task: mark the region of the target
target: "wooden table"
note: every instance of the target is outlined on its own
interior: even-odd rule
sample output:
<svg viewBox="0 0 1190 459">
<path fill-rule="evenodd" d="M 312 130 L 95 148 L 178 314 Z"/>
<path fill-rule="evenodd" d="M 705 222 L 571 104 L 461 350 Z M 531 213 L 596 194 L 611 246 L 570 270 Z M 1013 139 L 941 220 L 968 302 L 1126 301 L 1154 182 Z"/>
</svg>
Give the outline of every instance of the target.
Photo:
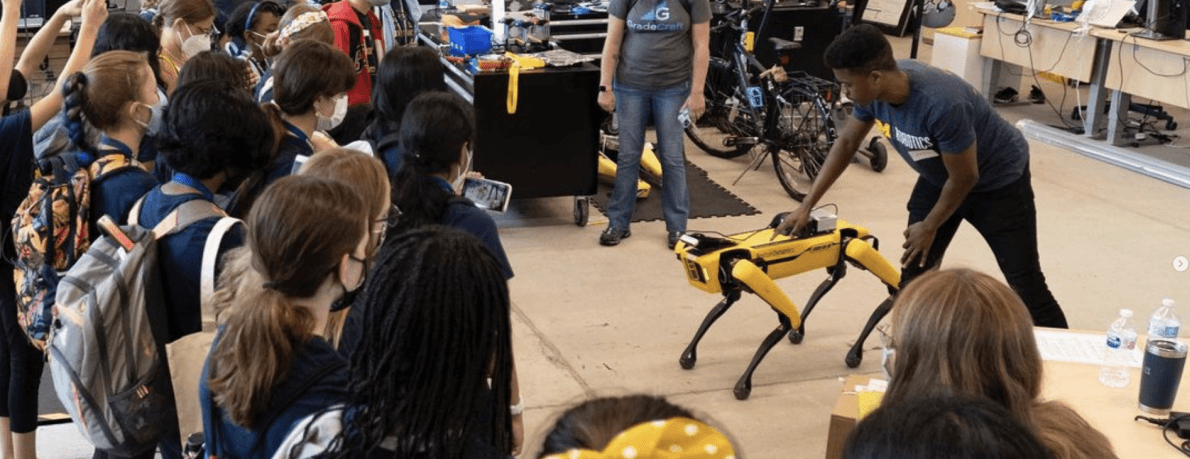
<svg viewBox="0 0 1190 459">
<path fill-rule="evenodd" d="M 1062 402 L 1073 408 L 1095 428 L 1108 437 L 1117 456 L 1122 459 L 1186 459 L 1183 455 L 1164 441 L 1161 427 L 1146 422 L 1133 420 L 1136 415 L 1154 416 L 1141 412 L 1138 407 L 1140 376 L 1140 368 L 1132 369 L 1130 381 L 1126 387 L 1117 389 L 1102 385 L 1098 380 L 1099 365 L 1044 360 L 1043 364 L 1044 378 L 1042 389 L 1042 399 Z M 1190 412 L 1190 372 L 1182 378 L 1173 409 L 1177 411 Z M 842 442 L 852 427 L 844 425 L 845 429 L 832 426 L 832 439 L 837 443 L 832 450 L 829 446 L 827 459 L 833 459 L 829 452 L 840 450 Z M 1171 432 L 1169 438 L 1179 444 L 1182 440 Z M 1095 331 L 1074 331 L 1083 334 L 1103 334 Z M 1142 345 L 1147 339 L 1143 336 L 1138 339 L 1138 345 Z M 836 411 L 832 416 L 832 424 L 840 411 L 836 406 Z M 882 374 L 869 374 L 874 378 L 883 378 Z"/>
<path fill-rule="evenodd" d="M 1104 66 L 1106 88 L 1112 90 L 1112 106 L 1108 119 L 1108 142 L 1114 145 L 1126 144 L 1132 140 L 1123 137 L 1124 124 L 1132 96 L 1142 97 L 1177 107 L 1190 108 L 1190 42 L 1183 40 L 1156 41 L 1133 36 L 1139 29 L 1099 29 L 1092 31 L 1092 35 L 1110 44 L 1110 58 Z"/>
<path fill-rule="evenodd" d="M 1105 41 L 1093 36 L 1076 36 L 1075 31 L 1078 27 L 1077 23 L 1033 19 L 1026 28 L 1024 16 L 1004 13 L 986 7 L 975 7 L 976 11 L 983 14 L 983 36 L 980 53 L 985 57 L 984 76 L 980 89 L 990 101 L 999 85 L 999 76 L 1004 63 L 1010 64 L 1037 72 L 1047 72 L 1080 81 L 1089 82 L 1091 86 L 1088 109 L 1084 118 L 1084 134 L 1093 135 L 1101 124 L 1106 95 L 1103 85 L 1103 64 L 1107 59 L 1106 51 L 1110 48 Z"/>
<path fill-rule="evenodd" d="M 1186 458 L 1162 439 L 1161 427 L 1132 419 L 1138 415 L 1152 416 L 1141 412 L 1138 408 L 1140 369 L 1133 369 L 1130 382 L 1125 388 L 1116 389 L 1105 386 L 1098 382 L 1098 367 L 1094 365 L 1046 361 L 1044 365 L 1045 379 L 1043 386 L 1043 399 L 1062 401 L 1071 406 L 1093 426 L 1109 438 L 1118 457 L 1122 459 Z M 1174 406 L 1174 411 L 1190 411 L 1190 386 L 1184 376 Z M 1177 443 L 1183 441 L 1171 432 L 1169 437 Z"/>
</svg>

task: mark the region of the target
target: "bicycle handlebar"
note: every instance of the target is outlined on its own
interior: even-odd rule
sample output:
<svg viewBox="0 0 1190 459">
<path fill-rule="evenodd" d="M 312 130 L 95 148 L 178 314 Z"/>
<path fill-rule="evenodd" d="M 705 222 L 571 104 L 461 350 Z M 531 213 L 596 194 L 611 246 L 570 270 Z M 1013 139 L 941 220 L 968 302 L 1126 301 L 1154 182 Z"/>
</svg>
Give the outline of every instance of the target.
<svg viewBox="0 0 1190 459">
<path fill-rule="evenodd" d="M 711 31 L 715 32 L 720 31 L 725 28 L 730 28 L 737 31 L 742 31 L 742 19 L 749 18 L 756 13 L 765 9 L 765 5 L 761 4 L 745 9 L 741 7 L 730 12 L 725 15 L 718 25 L 712 27 Z"/>
</svg>

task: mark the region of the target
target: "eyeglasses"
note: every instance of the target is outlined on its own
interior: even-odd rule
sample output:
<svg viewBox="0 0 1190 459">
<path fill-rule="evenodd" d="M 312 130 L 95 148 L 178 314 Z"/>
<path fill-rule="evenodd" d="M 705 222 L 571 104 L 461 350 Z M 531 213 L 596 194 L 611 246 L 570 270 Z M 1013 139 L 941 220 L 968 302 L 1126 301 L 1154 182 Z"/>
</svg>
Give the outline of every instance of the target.
<svg viewBox="0 0 1190 459">
<path fill-rule="evenodd" d="M 890 328 L 887 324 L 883 324 L 875 329 L 880 333 L 880 337 L 882 345 L 887 350 L 891 351 L 895 350 L 891 334 Z"/>
<path fill-rule="evenodd" d="M 388 213 L 386 216 L 375 219 L 373 232 L 376 236 L 376 247 L 381 246 L 385 239 L 389 229 L 395 226 L 395 224 L 403 214 L 400 209 L 396 204 L 392 204 Z"/>
</svg>

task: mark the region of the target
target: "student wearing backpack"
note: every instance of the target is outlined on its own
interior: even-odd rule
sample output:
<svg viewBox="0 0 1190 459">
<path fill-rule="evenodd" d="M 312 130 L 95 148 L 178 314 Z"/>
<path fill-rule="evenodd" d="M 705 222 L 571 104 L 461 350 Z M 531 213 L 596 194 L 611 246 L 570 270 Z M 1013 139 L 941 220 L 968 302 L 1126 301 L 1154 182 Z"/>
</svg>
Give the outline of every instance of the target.
<svg viewBox="0 0 1190 459">
<path fill-rule="evenodd" d="M 226 319 L 208 357 L 200 390 L 207 455 L 224 458 L 270 458 L 295 424 L 310 414 L 347 400 L 347 362 L 323 336 L 333 304 L 361 288 L 367 273 L 366 260 L 372 217 L 362 197 L 347 185 L 334 180 L 308 176 L 295 176 L 282 179 L 265 190 L 247 217 L 248 246 L 235 252 L 223 285 L 212 301 Z"/>
<path fill-rule="evenodd" d="M 15 258 L 14 247 L 10 243 L 3 246 L 0 258 L 0 321 L 5 336 L 0 337 L 0 457 L 35 458 L 35 433 L 37 425 L 37 393 L 43 366 L 43 355 L 31 344 L 17 318 L 16 291 L 11 260 Z M 11 219 L 20 203 L 26 196 L 32 181 L 34 155 L 32 133 L 46 124 L 62 107 L 61 91 L 56 88 L 30 108 L 0 119 L 0 232 L 11 240 Z M 61 25 L 64 17 L 81 15 L 83 19 L 75 46 L 63 70 L 65 74 L 76 72 L 83 66 L 94 44 L 99 27 L 107 17 L 106 3 L 99 0 L 84 0 L 65 4 L 49 22 Z M 3 12 L 0 16 L 0 43 L 7 44 L 0 47 L 0 94 L 7 95 L 12 76 L 15 53 L 16 33 L 22 7 L 22 0 L 3 0 Z"/>
<path fill-rule="evenodd" d="M 376 89 L 372 96 L 374 120 L 362 136 L 371 144 L 375 156 L 384 163 L 389 177 L 396 177 L 402 163 L 402 150 L 400 146 L 400 131 L 403 115 L 409 103 L 420 94 L 431 91 L 445 91 L 444 69 L 437 52 L 427 47 L 397 47 L 387 53 L 381 63 L 377 74 Z"/>
<path fill-rule="evenodd" d="M 162 158 L 175 170 L 169 182 L 157 186 L 146 195 L 138 214 L 140 227 L 150 228 L 183 203 L 193 200 L 204 200 L 213 203 L 215 193 L 225 189 L 234 189 L 249 174 L 266 166 L 273 136 L 268 118 L 252 100 L 247 91 L 224 81 L 196 81 L 178 87 L 172 96 L 159 144 Z M 188 226 L 185 230 L 161 239 L 159 248 L 168 305 L 168 342 L 201 330 L 200 264 L 206 239 L 218 218 L 213 217 Z M 226 234 L 220 246 L 219 254 L 243 244 L 243 232 L 236 228 Z"/>
<path fill-rule="evenodd" d="M 156 110 L 163 114 L 167 102 L 159 74 L 160 62 L 157 54 L 160 44 L 156 30 L 150 22 L 133 13 L 116 12 L 109 15 L 100 28 L 91 55 L 92 59 L 106 52 L 116 50 L 133 51 L 144 55 L 156 81 L 158 97 L 162 99 Z M 40 129 L 34 133 L 34 150 L 38 158 L 46 158 L 61 152 L 74 149 L 74 144 L 67 129 L 65 113 L 59 113 Z M 157 152 L 153 137 L 160 128 L 161 115 L 154 115 L 156 124 L 151 124 L 142 140 L 137 153 L 137 159 L 146 170 L 153 170 Z M 87 140 L 93 145 L 98 143 L 98 133 L 87 127 Z"/>
<path fill-rule="evenodd" d="M 156 108 L 163 102 L 158 95 L 154 75 L 144 55 L 129 51 L 110 51 L 95 58 L 80 72 L 69 76 L 64 84 L 65 96 L 64 108 L 68 131 L 77 150 L 74 154 L 79 165 L 91 168 L 89 223 L 90 240 L 94 241 L 100 234 L 97 222 L 104 214 L 110 217 L 118 224 L 125 224 L 129 213 L 136 201 L 158 184 L 156 179 L 136 161 L 141 141 L 149 127 L 155 123 L 161 112 Z M 94 127 L 100 134 L 98 143 L 92 145 L 85 136 L 85 126 Z"/>
</svg>

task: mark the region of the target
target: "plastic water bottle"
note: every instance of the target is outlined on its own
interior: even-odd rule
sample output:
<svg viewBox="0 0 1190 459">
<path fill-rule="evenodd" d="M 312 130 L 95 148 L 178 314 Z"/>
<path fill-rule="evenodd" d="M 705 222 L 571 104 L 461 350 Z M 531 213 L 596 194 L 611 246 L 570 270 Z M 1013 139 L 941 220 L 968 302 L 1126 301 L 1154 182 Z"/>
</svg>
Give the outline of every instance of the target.
<svg viewBox="0 0 1190 459">
<path fill-rule="evenodd" d="M 1106 333 L 1106 347 L 1103 361 L 1099 374 L 1099 381 L 1106 386 L 1117 388 L 1122 388 L 1128 385 L 1130 378 L 1130 371 L 1129 362 L 1136 346 L 1137 336 L 1137 330 L 1132 320 L 1133 312 L 1128 309 L 1120 309 L 1119 318 L 1112 322 Z"/>
<path fill-rule="evenodd" d="M 1176 312 L 1176 304 L 1174 300 L 1167 298 L 1162 301 L 1162 305 L 1155 310 L 1150 317 L 1147 330 L 1149 340 L 1156 339 L 1161 339 L 1176 340 L 1180 330 L 1180 320 Z"/>
</svg>

